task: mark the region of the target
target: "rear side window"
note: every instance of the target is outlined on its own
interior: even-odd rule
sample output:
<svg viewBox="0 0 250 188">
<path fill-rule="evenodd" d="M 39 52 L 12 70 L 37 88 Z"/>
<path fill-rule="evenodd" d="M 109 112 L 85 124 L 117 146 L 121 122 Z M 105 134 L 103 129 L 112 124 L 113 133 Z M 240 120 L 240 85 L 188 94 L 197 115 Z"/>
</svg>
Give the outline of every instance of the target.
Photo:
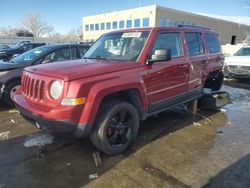
<svg viewBox="0 0 250 188">
<path fill-rule="evenodd" d="M 71 52 L 70 48 L 62 48 L 50 53 L 51 54 L 46 55 L 43 61 L 43 63 L 53 62 L 57 61 L 61 61 L 70 60 L 71 58 Z"/>
<path fill-rule="evenodd" d="M 152 52 L 154 55 L 155 50 L 158 50 L 162 49 L 166 50 L 169 49 L 171 50 L 172 58 L 179 57 L 183 56 L 183 50 L 181 38 L 180 33 L 160 33 L 157 38 L 153 47 Z"/>
<path fill-rule="evenodd" d="M 194 56 L 204 54 L 204 47 L 201 36 L 201 33 L 193 32 L 187 32 L 189 33 L 185 33 L 186 40 L 188 48 L 188 51 L 190 56 Z"/>
<path fill-rule="evenodd" d="M 221 49 L 220 44 L 216 35 L 212 33 L 206 33 L 205 35 L 208 45 L 208 47 L 209 53 L 213 53 L 220 52 Z"/>
</svg>

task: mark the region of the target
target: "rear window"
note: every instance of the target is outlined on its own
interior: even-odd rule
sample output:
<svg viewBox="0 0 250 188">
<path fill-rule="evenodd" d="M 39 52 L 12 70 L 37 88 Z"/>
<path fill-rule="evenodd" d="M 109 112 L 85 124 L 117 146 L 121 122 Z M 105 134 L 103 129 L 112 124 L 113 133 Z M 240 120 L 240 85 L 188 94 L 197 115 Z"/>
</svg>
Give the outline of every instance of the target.
<svg viewBox="0 0 250 188">
<path fill-rule="evenodd" d="M 213 53 L 220 52 L 221 49 L 220 44 L 216 35 L 212 33 L 206 33 L 205 35 L 208 45 L 208 47 L 209 53 Z"/>
<path fill-rule="evenodd" d="M 204 54 L 204 47 L 201 36 L 201 33 L 191 32 L 187 32 L 189 33 L 185 33 L 186 39 L 187 44 L 188 48 L 189 55 L 192 56 L 203 54 Z"/>
</svg>

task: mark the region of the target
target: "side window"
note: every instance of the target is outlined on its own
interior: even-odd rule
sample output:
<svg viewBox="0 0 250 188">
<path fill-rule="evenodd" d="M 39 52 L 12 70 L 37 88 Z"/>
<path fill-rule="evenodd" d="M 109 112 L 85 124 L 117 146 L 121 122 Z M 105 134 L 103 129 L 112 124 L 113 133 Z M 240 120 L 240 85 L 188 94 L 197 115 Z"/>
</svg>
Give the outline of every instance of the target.
<svg viewBox="0 0 250 188">
<path fill-rule="evenodd" d="M 71 52 L 71 59 L 70 57 L 71 60 L 78 59 L 77 56 L 77 48 L 76 47 L 72 47 L 70 48 Z"/>
<path fill-rule="evenodd" d="M 60 49 L 50 53 L 51 54 L 46 55 L 42 63 L 47 63 L 51 62 L 60 61 L 70 60 L 71 58 L 70 52 L 70 48 L 62 48 L 64 49 Z"/>
<path fill-rule="evenodd" d="M 212 33 L 206 33 L 205 35 L 206 41 L 207 39 L 209 53 L 213 53 L 220 52 L 221 49 L 220 44 L 216 35 Z"/>
<path fill-rule="evenodd" d="M 162 49 L 166 50 L 169 49 L 171 50 L 172 58 L 179 57 L 183 56 L 183 48 L 180 33 L 162 33 L 158 35 L 156 40 L 152 49 L 152 53 L 154 53 L 156 49 L 157 50 Z"/>
<path fill-rule="evenodd" d="M 188 48 L 189 55 L 192 56 L 203 54 L 204 54 L 204 47 L 201 36 L 201 33 L 192 32 L 189 32 L 185 33 L 186 40 Z"/>
<path fill-rule="evenodd" d="M 26 44 L 24 44 L 22 48 L 23 48 L 24 51 L 27 51 L 28 49 L 28 45 Z"/>
<path fill-rule="evenodd" d="M 83 58 L 84 55 L 88 49 L 87 47 L 79 46 L 78 49 L 80 57 L 81 58 Z"/>
</svg>

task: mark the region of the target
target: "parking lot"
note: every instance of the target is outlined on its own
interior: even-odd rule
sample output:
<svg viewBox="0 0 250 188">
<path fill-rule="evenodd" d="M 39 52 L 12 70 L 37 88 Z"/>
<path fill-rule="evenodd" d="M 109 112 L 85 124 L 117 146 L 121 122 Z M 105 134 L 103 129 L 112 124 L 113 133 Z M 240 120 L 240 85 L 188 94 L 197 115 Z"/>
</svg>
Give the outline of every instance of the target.
<svg viewBox="0 0 250 188">
<path fill-rule="evenodd" d="M 139 136 L 129 149 L 123 155 L 113 156 L 101 155 L 103 166 L 98 168 L 94 164 L 92 153 L 96 151 L 88 139 L 76 139 L 59 135 L 55 136 L 48 133 L 42 132 L 21 118 L 17 111 L 1 104 L 0 117 L 0 187 L 43 187 L 162 187 L 249 187 L 250 183 L 250 127 L 250 86 L 247 81 L 226 80 L 223 89 L 231 94 L 232 103 L 228 105 L 218 112 L 198 111 L 195 116 L 190 115 L 182 106 L 150 118 L 140 124 Z"/>
</svg>

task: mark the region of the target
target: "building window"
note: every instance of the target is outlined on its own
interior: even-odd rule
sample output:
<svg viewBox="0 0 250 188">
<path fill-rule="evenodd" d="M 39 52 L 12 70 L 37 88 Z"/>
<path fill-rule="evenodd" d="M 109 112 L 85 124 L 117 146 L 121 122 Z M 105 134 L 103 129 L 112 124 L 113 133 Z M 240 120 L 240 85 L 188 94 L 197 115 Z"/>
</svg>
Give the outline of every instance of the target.
<svg viewBox="0 0 250 188">
<path fill-rule="evenodd" d="M 98 31 L 99 29 L 99 24 L 95 24 L 95 30 Z"/>
<path fill-rule="evenodd" d="M 149 18 L 143 18 L 143 27 L 149 27 Z"/>
<path fill-rule="evenodd" d="M 93 31 L 94 29 L 94 24 L 90 24 L 90 30 Z"/>
<path fill-rule="evenodd" d="M 105 24 L 103 23 L 101 23 L 101 30 L 105 30 Z"/>
<path fill-rule="evenodd" d="M 188 49 L 189 54 L 190 56 L 194 56 L 202 54 L 204 54 L 205 50 L 204 52 L 204 47 L 203 42 L 201 37 L 201 33 L 191 32 L 187 32 L 189 33 L 185 33 Z"/>
<path fill-rule="evenodd" d="M 85 31 L 89 31 L 89 25 L 85 25 Z"/>
<path fill-rule="evenodd" d="M 124 27 L 124 21 L 119 21 L 119 29 L 123 29 Z"/>
<path fill-rule="evenodd" d="M 132 20 L 127 20 L 127 25 L 126 23 L 127 27 L 128 28 L 132 28 Z"/>
<path fill-rule="evenodd" d="M 106 29 L 109 30 L 111 29 L 111 22 L 107 22 L 106 25 Z"/>
<path fill-rule="evenodd" d="M 172 20 L 173 19 L 169 18 L 167 20 L 167 26 L 172 26 Z"/>
<path fill-rule="evenodd" d="M 179 21 L 177 20 L 174 21 L 174 26 L 178 26 L 179 25 Z"/>
<path fill-rule="evenodd" d="M 112 24 L 112 28 L 115 29 L 117 29 L 117 22 L 113 22 Z"/>
<path fill-rule="evenodd" d="M 134 27 L 140 27 L 140 19 L 135 19 L 134 22 Z"/>
<path fill-rule="evenodd" d="M 182 25 L 185 25 L 185 21 L 180 21 L 181 26 Z"/>
<path fill-rule="evenodd" d="M 161 15 L 160 20 L 160 25 L 158 25 L 162 27 L 166 25 L 165 22 L 165 17 L 162 17 Z"/>
</svg>

